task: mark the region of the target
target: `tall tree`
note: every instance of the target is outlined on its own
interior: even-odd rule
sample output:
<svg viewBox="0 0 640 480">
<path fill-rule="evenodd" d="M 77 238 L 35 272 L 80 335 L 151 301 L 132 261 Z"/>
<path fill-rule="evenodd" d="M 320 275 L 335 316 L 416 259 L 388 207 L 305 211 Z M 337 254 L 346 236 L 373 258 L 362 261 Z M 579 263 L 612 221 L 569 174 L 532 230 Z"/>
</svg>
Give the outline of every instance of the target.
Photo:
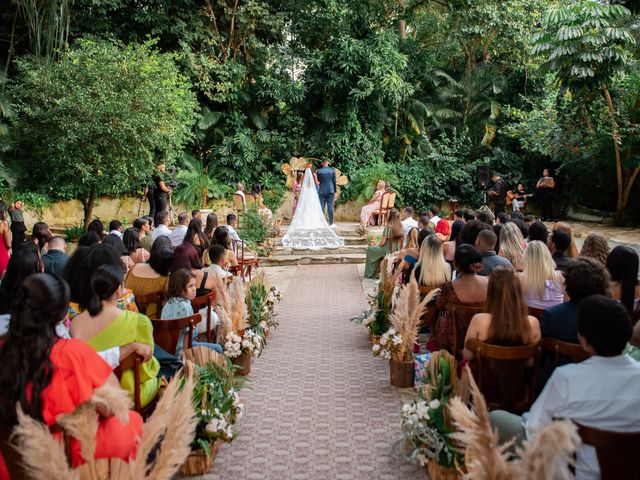
<svg viewBox="0 0 640 480">
<path fill-rule="evenodd" d="M 20 183 L 25 188 L 47 194 L 54 198 L 77 198 L 83 203 L 85 226 L 91 220 L 96 197 L 101 194 L 119 194 L 129 192 L 141 186 L 158 163 L 172 164 L 181 154 L 185 144 L 191 137 L 190 130 L 196 118 L 196 101 L 188 82 L 178 71 L 172 55 L 154 52 L 151 44 L 132 44 L 126 47 L 103 41 L 81 40 L 57 62 L 45 65 L 28 56 L 19 60 L 17 77 L 10 88 L 16 113 L 11 131 L 11 150 L 7 155 L 20 172 Z"/>
<path fill-rule="evenodd" d="M 578 101 L 584 101 L 597 90 L 601 92 L 606 102 L 610 123 L 616 170 L 617 190 L 616 218 L 619 223 L 623 220 L 630 193 L 640 173 L 640 165 L 624 168 L 621 153 L 621 137 L 618 112 L 609 89 L 616 75 L 622 75 L 630 62 L 629 48 L 635 41 L 628 27 L 631 14 L 624 6 L 603 4 L 593 0 L 587 0 L 557 7 L 548 11 L 543 19 L 541 31 L 534 36 L 534 53 L 541 53 L 547 58 L 543 66 L 555 74 L 562 86 L 573 93 Z"/>
</svg>

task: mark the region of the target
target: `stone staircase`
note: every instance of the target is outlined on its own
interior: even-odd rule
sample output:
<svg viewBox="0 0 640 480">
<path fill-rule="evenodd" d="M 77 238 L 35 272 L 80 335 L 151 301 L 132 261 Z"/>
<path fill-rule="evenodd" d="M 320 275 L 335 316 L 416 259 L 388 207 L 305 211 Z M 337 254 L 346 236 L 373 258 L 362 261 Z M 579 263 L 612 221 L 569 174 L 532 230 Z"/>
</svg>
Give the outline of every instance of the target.
<svg viewBox="0 0 640 480">
<path fill-rule="evenodd" d="M 281 237 L 275 239 L 275 250 L 271 257 L 260 257 L 260 266 L 282 266 L 316 264 L 360 264 L 365 262 L 367 243 L 367 239 L 358 232 L 358 224 L 339 224 L 336 233 L 345 239 L 345 246 L 337 249 L 321 249 L 317 250 L 288 248 L 283 246 Z M 283 233 L 287 227 L 283 226 Z"/>
</svg>

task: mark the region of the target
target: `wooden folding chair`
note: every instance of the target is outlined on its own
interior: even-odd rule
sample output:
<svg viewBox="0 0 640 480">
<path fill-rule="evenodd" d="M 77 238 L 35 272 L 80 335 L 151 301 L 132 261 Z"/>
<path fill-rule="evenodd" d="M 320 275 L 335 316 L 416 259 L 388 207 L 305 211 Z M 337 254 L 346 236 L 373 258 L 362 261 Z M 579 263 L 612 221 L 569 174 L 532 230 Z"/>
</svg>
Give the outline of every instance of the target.
<svg viewBox="0 0 640 480">
<path fill-rule="evenodd" d="M 212 343 L 216 341 L 214 330 L 212 327 L 212 310 L 217 304 L 217 291 L 214 287 L 210 292 L 210 293 L 200 296 L 194 298 L 191 303 L 194 312 L 199 312 L 203 307 L 207 306 L 206 328 L 206 332 L 198 332 L 201 334 L 205 334 L 207 342 Z"/>
<path fill-rule="evenodd" d="M 472 318 L 476 314 L 483 313 L 485 309 L 484 306 L 471 306 L 454 303 L 447 303 L 445 309 L 450 312 L 452 322 L 452 329 L 451 340 L 452 352 L 454 356 L 459 356 L 464 347 L 464 338 L 465 336 Z M 458 326 L 460 326 L 460 330 L 466 333 L 461 338 L 458 338 Z"/>
<path fill-rule="evenodd" d="M 380 199 L 380 203 L 379 207 L 372 212 L 373 215 L 377 215 L 377 225 L 386 225 L 388 211 L 390 207 L 389 206 L 390 201 L 392 192 L 386 192 L 382 194 Z"/>
<path fill-rule="evenodd" d="M 176 355 L 178 341 L 182 330 L 186 328 L 188 329 L 184 339 L 185 344 L 184 349 L 193 347 L 192 340 L 194 327 L 201 321 L 201 315 L 197 313 L 190 316 L 176 319 L 162 320 L 151 320 L 153 327 L 154 342 L 168 353 Z"/>
<path fill-rule="evenodd" d="M 239 228 L 240 224 L 241 215 L 244 211 L 245 205 L 245 201 L 242 195 L 235 193 L 233 195 L 233 207 L 236 212 L 237 220 L 237 225 Z"/>
<path fill-rule="evenodd" d="M 597 429 L 576 423 L 579 434 L 584 444 L 589 445 L 595 448 L 600 470 L 600 479 L 605 480 L 637 480 L 640 476 L 640 436 L 640 432 L 616 432 Z"/>
<path fill-rule="evenodd" d="M 246 275 L 247 276 L 251 282 L 253 270 L 259 268 L 259 260 L 257 256 L 253 257 L 246 257 L 246 243 L 242 240 L 232 240 L 232 249 L 238 261 L 238 266 L 240 267 L 239 272 L 244 283 Z"/>
<path fill-rule="evenodd" d="M 555 369 L 559 364 L 560 356 L 565 356 L 571 358 L 572 363 L 578 363 L 591 357 L 591 354 L 585 351 L 580 344 L 576 344 L 562 341 L 553 338 L 548 337 L 541 339 L 541 349 L 548 351 L 553 355 L 554 361 L 553 365 Z"/>
<path fill-rule="evenodd" d="M 246 202 L 246 206 L 247 208 L 251 208 L 255 206 L 257 206 L 257 201 L 256 196 L 250 193 L 245 193 Z"/>
<path fill-rule="evenodd" d="M 476 381 L 485 397 L 489 409 L 501 409 L 516 413 L 526 411 L 533 402 L 535 395 L 540 347 L 540 343 L 515 347 L 496 346 L 471 338 L 466 341 L 466 348 L 475 354 L 476 366 Z M 527 372 L 528 364 L 533 363 L 530 379 Z"/>
<path fill-rule="evenodd" d="M 143 362 L 143 357 L 137 353 L 133 353 L 126 358 L 114 369 L 114 373 L 119 380 L 121 380 L 123 373 L 128 370 L 133 370 L 134 380 L 134 408 L 136 412 L 140 413 L 143 418 L 148 418 L 153 411 L 157 402 L 157 397 L 143 408 L 141 404 L 141 390 L 140 369 Z"/>
<path fill-rule="evenodd" d="M 160 318 L 161 313 L 165 295 L 164 292 L 158 292 L 149 294 L 141 295 L 135 297 L 135 302 L 140 312 L 146 315 L 150 318 L 152 317 L 155 319 Z M 151 313 L 147 313 L 151 305 L 155 306 L 155 316 L 152 311 Z"/>
</svg>

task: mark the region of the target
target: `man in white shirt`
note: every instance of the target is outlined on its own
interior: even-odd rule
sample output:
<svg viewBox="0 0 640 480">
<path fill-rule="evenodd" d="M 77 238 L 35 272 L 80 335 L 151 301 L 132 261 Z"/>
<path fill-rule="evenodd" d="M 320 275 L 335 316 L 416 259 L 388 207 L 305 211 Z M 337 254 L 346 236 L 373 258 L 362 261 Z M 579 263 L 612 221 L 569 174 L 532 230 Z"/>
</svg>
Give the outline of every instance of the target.
<svg viewBox="0 0 640 480">
<path fill-rule="evenodd" d="M 153 241 L 155 241 L 158 237 L 163 236 L 170 237 L 172 232 L 168 227 L 170 221 L 169 212 L 165 211 L 160 212 L 156 213 L 154 221 L 155 227 L 151 234 Z"/>
<path fill-rule="evenodd" d="M 109 224 L 109 234 L 114 234 L 118 236 L 121 240 L 123 235 L 122 230 L 123 230 L 122 223 L 118 220 L 112 220 Z"/>
<path fill-rule="evenodd" d="M 403 230 L 404 238 L 403 243 L 403 247 L 406 247 L 408 239 L 408 234 L 412 228 L 417 228 L 418 223 L 413 217 L 414 210 L 411 206 L 406 206 L 403 210 L 401 214 L 401 222 Z"/>
<path fill-rule="evenodd" d="M 427 214 L 429 218 L 429 226 L 435 231 L 437 225 L 440 220 L 439 213 L 439 208 L 435 206 L 431 206 L 427 213 Z"/>
<path fill-rule="evenodd" d="M 185 212 L 178 214 L 178 226 L 171 232 L 170 239 L 173 246 L 176 247 L 182 244 L 188 228 L 189 220 L 189 214 Z"/>
<path fill-rule="evenodd" d="M 521 417 L 502 411 L 491 412 L 491 421 L 499 430 L 501 439 L 515 436 L 521 439 L 525 436 L 529 439 L 539 429 L 549 424 L 555 419 L 568 419 L 585 426 L 613 432 L 640 432 L 640 364 L 623 353 L 632 333 L 632 326 L 626 309 L 618 302 L 606 296 L 594 295 L 583 299 L 578 308 L 577 317 L 578 338 L 582 347 L 593 356 L 585 361 L 556 368 L 541 394 L 532 406 L 530 411 Z M 577 451 L 576 480 L 596 480 L 600 478 L 600 471 L 595 449 L 588 445 L 583 445 Z"/>
<path fill-rule="evenodd" d="M 241 241 L 241 239 L 235 229 L 235 227 L 237 224 L 237 216 L 234 214 L 228 214 L 227 217 L 227 224 L 225 227 L 229 233 L 229 237 L 234 241 Z"/>
</svg>

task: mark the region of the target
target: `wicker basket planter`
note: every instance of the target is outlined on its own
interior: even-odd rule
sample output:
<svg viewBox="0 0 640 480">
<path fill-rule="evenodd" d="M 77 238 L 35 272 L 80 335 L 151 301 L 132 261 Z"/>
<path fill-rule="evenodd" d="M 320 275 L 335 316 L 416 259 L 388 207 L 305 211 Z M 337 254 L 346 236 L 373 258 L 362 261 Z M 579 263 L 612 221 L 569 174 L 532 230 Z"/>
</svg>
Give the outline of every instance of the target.
<svg viewBox="0 0 640 480">
<path fill-rule="evenodd" d="M 202 475 L 210 471 L 215 457 L 218 451 L 220 442 L 216 441 L 212 441 L 210 444 L 210 449 L 211 453 L 208 457 L 203 449 L 199 449 L 191 452 L 186 459 L 182 466 L 180 467 L 179 472 L 182 475 L 193 476 Z"/>
<path fill-rule="evenodd" d="M 377 345 L 375 344 L 379 344 L 379 341 L 381 337 L 381 335 L 375 335 L 371 334 L 370 337 L 372 344 Z"/>
<path fill-rule="evenodd" d="M 252 355 L 248 353 L 243 351 L 241 355 L 237 357 L 232 358 L 232 363 L 238 367 L 240 367 L 235 371 L 236 375 L 244 376 L 248 376 L 251 370 Z"/>
<path fill-rule="evenodd" d="M 427 465 L 427 469 L 429 477 L 429 480 L 461 480 L 463 477 L 461 473 L 456 469 L 452 467 L 445 467 L 440 465 L 434 461 L 430 461 Z"/>
<path fill-rule="evenodd" d="M 413 360 L 407 362 L 391 359 L 389 364 L 390 366 L 390 381 L 391 385 L 400 388 L 409 388 L 414 386 L 414 364 Z"/>
</svg>

